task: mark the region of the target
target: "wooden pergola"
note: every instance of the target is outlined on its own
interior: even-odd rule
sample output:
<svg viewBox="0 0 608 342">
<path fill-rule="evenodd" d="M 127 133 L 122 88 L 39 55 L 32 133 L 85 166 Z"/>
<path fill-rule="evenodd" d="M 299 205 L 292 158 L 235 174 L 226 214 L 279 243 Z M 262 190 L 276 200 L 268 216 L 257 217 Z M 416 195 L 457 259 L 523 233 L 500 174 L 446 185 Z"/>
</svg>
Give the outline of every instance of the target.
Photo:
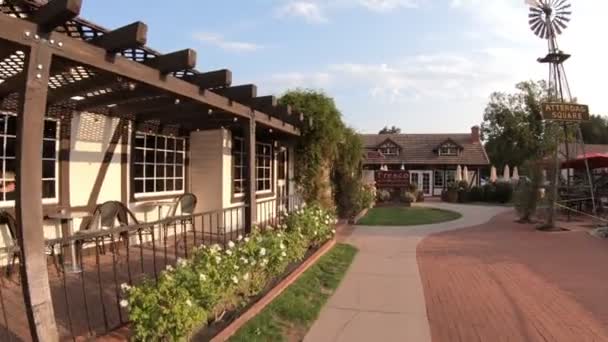
<svg viewBox="0 0 608 342">
<path fill-rule="evenodd" d="M 58 337 L 52 305 L 44 246 L 42 193 L 40 182 L 42 175 L 40 147 L 42 142 L 45 115 L 69 120 L 73 112 L 86 111 L 120 118 L 122 122 L 133 121 L 138 127 L 173 132 L 180 134 L 194 130 L 224 127 L 237 127 L 243 131 L 248 160 L 246 211 L 245 217 L 250 226 L 256 221 L 255 170 L 256 131 L 262 129 L 275 135 L 288 136 L 299 136 L 302 125 L 309 122 L 302 113 L 296 113 L 288 106 L 278 105 L 275 96 L 257 96 L 257 87 L 251 84 L 232 86 L 232 73 L 228 70 L 201 72 L 195 70 L 196 51 L 189 49 L 163 54 L 146 47 L 147 27 L 143 22 L 136 22 L 114 30 L 108 30 L 78 17 L 82 0 L 53 0 L 48 2 L 28 0 L 5 0 L 0 3 L 0 109 L 17 113 L 17 184 L 16 217 L 19 228 L 18 239 L 22 254 L 21 278 L 31 333 L 34 340 L 56 341 Z M 69 169 L 60 173 L 60 193 L 69 192 Z M 70 148 L 69 138 L 60 140 L 61 150 Z"/>
</svg>

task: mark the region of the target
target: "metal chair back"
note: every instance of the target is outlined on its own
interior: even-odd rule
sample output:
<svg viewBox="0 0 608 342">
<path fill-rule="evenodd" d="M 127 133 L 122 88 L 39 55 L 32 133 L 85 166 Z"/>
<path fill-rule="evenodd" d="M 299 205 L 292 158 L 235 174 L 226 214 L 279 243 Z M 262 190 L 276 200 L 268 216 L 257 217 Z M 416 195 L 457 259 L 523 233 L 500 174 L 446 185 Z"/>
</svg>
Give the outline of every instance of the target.
<svg viewBox="0 0 608 342">
<path fill-rule="evenodd" d="M 172 217 L 177 216 L 177 211 L 179 207 L 181 210 L 181 215 L 192 215 L 195 210 L 197 202 L 197 198 L 194 194 L 190 193 L 185 193 L 177 198 L 174 204 L 171 208 L 168 214 L 168 217 Z"/>
<path fill-rule="evenodd" d="M 17 246 L 17 225 L 16 220 L 9 212 L 5 211 L 0 211 L 0 224 L 4 224 L 7 226 L 9 234 L 11 241 L 10 241 L 13 246 Z"/>
<path fill-rule="evenodd" d="M 138 224 L 139 222 L 130 210 L 122 203 L 118 201 L 109 201 L 97 206 L 94 212 L 92 220 L 86 229 L 88 230 L 103 229 L 108 229 L 116 227 L 116 222 L 119 225 L 129 225 L 131 219 L 133 224 Z"/>
</svg>

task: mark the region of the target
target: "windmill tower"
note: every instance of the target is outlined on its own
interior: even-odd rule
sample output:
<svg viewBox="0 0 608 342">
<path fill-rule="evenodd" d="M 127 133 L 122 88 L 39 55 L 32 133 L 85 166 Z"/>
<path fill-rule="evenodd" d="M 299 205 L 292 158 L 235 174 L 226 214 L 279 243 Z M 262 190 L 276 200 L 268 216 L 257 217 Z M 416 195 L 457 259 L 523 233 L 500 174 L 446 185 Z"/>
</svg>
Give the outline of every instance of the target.
<svg viewBox="0 0 608 342">
<path fill-rule="evenodd" d="M 565 160 L 567 161 L 580 155 L 585 156 L 585 148 L 580 123 L 589 119 L 589 110 L 587 106 L 574 104 L 564 66 L 564 62 L 572 56 L 559 49 L 557 38 L 567 27 L 572 14 L 571 5 L 568 0 L 524 0 L 530 8 L 529 16 L 529 25 L 534 34 L 543 39 L 547 40 L 548 52 L 546 56 L 538 59 L 538 62 L 548 65 L 549 69 L 548 90 L 548 102 L 542 103 L 542 113 L 543 119 L 562 126 L 564 131 Z M 558 148 L 555 153 L 555 168 L 551 201 L 547 227 L 553 228 L 555 220 L 555 207 L 560 205 L 558 195 L 561 166 L 559 158 L 559 150 L 560 142 L 558 137 L 557 144 Z M 583 193 L 591 200 L 593 213 L 596 214 L 593 181 L 588 163 L 585 158 L 586 176 L 586 182 L 583 186 Z M 568 170 L 565 189 L 565 194 L 572 194 L 570 171 Z M 568 139 L 573 133 L 576 137 L 574 142 L 569 143 Z M 566 200 L 571 201 L 576 199 L 567 197 Z M 580 198 L 581 202 L 587 198 Z"/>
</svg>

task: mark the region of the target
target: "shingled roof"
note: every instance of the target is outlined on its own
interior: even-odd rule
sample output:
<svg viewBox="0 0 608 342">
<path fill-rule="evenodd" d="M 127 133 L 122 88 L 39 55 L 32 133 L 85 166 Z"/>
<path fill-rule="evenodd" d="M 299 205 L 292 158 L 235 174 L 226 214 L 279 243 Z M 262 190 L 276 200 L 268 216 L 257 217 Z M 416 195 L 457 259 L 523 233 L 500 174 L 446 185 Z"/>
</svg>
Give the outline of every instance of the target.
<svg viewBox="0 0 608 342">
<path fill-rule="evenodd" d="M 437 165 L 470 165 L 481 166 L 490 164 L 489 159 L 486 153 L 483 144 L 477 139 L 475 142 L 471 134 L 360 134 L 366 152 L 364 164 L 382 164 Z M 436 149 L 442 144 L 449 140 L 461 146 L 462 150 L 458 156 L 439 156 Z M 401 147 L 401 153 L 397 156 L 385 156 L 377 152 L 378 146 L 387 140 L 388 139 Z"/>
</svg>

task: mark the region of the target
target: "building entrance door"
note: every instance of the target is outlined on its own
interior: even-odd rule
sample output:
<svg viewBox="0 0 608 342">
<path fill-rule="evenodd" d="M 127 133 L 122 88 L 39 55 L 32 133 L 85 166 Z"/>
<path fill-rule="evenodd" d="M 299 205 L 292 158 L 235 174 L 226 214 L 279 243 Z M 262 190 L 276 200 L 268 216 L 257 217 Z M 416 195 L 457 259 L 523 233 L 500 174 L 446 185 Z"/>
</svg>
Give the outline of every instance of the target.
<svg viewBox="0 0 608 342">
<path fill-rule="evenodd" d="M 279 211 L 282 211 L 286 209 L 288 204 L 288 188 L 287 190 L 288 182 L 288 155 L 287 148 L 281 147 L 278 152 L 277 159 L 277 196 Z"/>
<path fill-rule="evenodd" d="M 432 171 L 421 171 L 415 170 L 410 172 L 410 183 L 418 185 L 418 190 L 422 191 L 425 197 L 429 197 L 433 195 L 432 182 Z"/>
</svg>

